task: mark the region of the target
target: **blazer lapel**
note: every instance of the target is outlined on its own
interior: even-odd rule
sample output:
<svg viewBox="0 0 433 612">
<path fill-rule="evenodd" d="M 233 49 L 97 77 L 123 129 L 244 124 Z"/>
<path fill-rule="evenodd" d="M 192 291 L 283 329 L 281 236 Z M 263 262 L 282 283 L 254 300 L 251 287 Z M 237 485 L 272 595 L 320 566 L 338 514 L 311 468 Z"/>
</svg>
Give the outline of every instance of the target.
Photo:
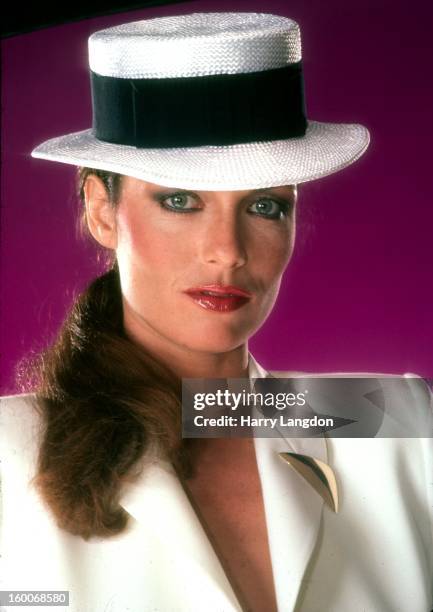
<svg viewBox="0 0 433 612">
<path fill-rule="evenodd" d="M 261 480 L 268 530 L 268 536 L 279 612 L 290 612 L 295 610 L 298 594 L 318 537 L 324 502 L 322 498 L 301 475 L 280 458 L 279 453 L 289 451 L 311 456 L 317 458 L 326 459 L 324 440 L 305 439 L 257 438 L 255 442 L 258 467 Z"/>
<path fill-rule="evenodd" d="M 290 452 L 313 457 L 328 464 L 327 446 L 324 438 L 285 438 L 280 436 L 276 438 L 256 438 L 255 443 L 257 462 L 261 481 L 268 531 L 268 537 L 273 569 L 275 586 L 279 612 L 293 612 L 296 608 L 296 601 L 318 538 L 324 502 L 316 490 L 292 467 L 280 457 L 279 453 Z M 253 359 L 250 364 L 250 378 L 260 378 L 271 376 Z"/>
<path fill-rule="evenodd" d="M 232 612 L 242 610 L 218 558 L 172 466 L 167 462 L 158 461 L 146 466 L 136 483 L 126 485 L 119 504 L 145 529 L 151 529 L 165 546 L 170 556 L 169 562 L 174 562 L 174 569 L 181 566 L 183 575 L 190 575 L 191 589 L 202 589 L 202 602 L 213 602 L 209 609 L 223 609 Z"/>
</svg>

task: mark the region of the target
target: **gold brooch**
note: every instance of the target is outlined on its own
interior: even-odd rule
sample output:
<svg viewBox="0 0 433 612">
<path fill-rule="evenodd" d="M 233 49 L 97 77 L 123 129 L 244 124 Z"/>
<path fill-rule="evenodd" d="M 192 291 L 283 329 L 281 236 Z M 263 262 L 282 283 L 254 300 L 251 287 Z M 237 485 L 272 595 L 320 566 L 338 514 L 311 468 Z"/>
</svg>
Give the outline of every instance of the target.
<svg viewBox="0 0 433 612">
<path fill-rule="evenodd" d="M 338 513 L 338 492 L 336 479 L 333 470 L 325 463 L 316 458 L 301 454 L 289 452 L 282 452 L 278 455 L 289 464 L 293 468 L 316 490 L 335 513 Z"/>
</svg>

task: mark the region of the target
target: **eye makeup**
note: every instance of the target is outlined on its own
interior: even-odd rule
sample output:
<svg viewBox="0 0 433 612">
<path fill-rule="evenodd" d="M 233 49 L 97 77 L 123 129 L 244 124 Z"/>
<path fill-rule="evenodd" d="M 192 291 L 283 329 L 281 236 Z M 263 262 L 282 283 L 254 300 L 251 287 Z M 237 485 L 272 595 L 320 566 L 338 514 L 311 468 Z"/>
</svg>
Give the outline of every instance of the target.
<svg viewBox="0 0 433 612">
<path fill-rule="evenodd" d="M 293 209 L 293 201 L 283 198 L 270 195 L 266 195 L 257 197 L 254 202 L 250 203 L 249 209 L 254 206 L 262 206 L 262 211 L 258 210 L 255 212 L 249 211 L 250 214 L 254 214 L 267 219 L 277 220 L 283 217 L 286 217 L 290 215 Z M 268 204 L 268 210 L 264 209 Z M 272 205 L 275 208 L 272 210 Z M 270 206 L 271 211 L 268 211 Z"/>
<path fill-rule="evenodd" d="M 293 191 L 291 197 L 282 197 L 266 190 L 260 190 L 260 192 L 253 191 L 251 195 L 246 196 L 242 201 L 251 199 L 252 201 L 248 204 L 247 213 L 253 215 L 266 219 L 277 220 L 290 215 L 294 206 L 294 196 Z M 199 204 L 201 200 L 200 196 L 196 193 L 188 190 L 176 190 L 172 191 L 166 191 L 156 192 L 152 194 L 152 198 L 158 203 L 163 210 L 176 213 L 190 213 L 197 212 L 203 209 L 203 205 L 187 206 L 190 200 L 193 203 Z M 262 210 L 250 210 L 256 206 L 261 206 Z"/>
</svg>

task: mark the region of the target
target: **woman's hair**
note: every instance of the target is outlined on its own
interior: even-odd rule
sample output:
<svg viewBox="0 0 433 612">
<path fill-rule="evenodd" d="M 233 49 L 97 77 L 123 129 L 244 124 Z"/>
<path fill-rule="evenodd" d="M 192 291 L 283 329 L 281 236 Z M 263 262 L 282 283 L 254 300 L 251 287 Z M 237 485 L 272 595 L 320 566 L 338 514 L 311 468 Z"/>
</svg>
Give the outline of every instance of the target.
<svg viewBox="0 0 433 612">
<path fill-rule="evenodd" d="M 180 379 L 125 334 L 123 323 L 123 313 L 118 267 L 113 257 L 112 265 L 106 273 L 95 279 L 73 305 L 54 343 L 31 362 L 31 375 L 37 379 L 36 399 L 43 418 L 44 427 L 34 484 L 53 513 L 60 527 L 85 539 L 95 536 L 109 537 L 125 529 L 128 515 L 118 503 L 122 484 L 136 477 L 143 463 L 142 458 L 156 452 L 173 463 L 176 469 L 187 474 L 188 463 L 181 439 Z M 78 174 L 78 191 L 84 202 L 84 183 L 90 174 L 98 176 L 104 183 L 110 202 L 116 207 L 121 189 L 121 175 L 82 167 Z"/>
</svg>

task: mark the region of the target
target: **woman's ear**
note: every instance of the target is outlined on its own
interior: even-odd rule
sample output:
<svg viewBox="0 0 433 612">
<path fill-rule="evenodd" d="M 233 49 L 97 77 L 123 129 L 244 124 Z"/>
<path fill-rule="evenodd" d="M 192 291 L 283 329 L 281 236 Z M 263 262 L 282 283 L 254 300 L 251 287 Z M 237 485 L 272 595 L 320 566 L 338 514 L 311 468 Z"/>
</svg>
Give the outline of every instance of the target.
<svg viewBox="0 0 433 612">
<path fill-rule="evenodd" d="M 95 175 L 90 174 L 86 179 L 83 189 L 85 201 L 86 219 L 89 230 L 95 240 L 105 247 L 111 249 L 116 249 L 117 245 L 117 235 L 116 212 L 115 206 L 111 202 L 103 181 Z"/>
</svg>

